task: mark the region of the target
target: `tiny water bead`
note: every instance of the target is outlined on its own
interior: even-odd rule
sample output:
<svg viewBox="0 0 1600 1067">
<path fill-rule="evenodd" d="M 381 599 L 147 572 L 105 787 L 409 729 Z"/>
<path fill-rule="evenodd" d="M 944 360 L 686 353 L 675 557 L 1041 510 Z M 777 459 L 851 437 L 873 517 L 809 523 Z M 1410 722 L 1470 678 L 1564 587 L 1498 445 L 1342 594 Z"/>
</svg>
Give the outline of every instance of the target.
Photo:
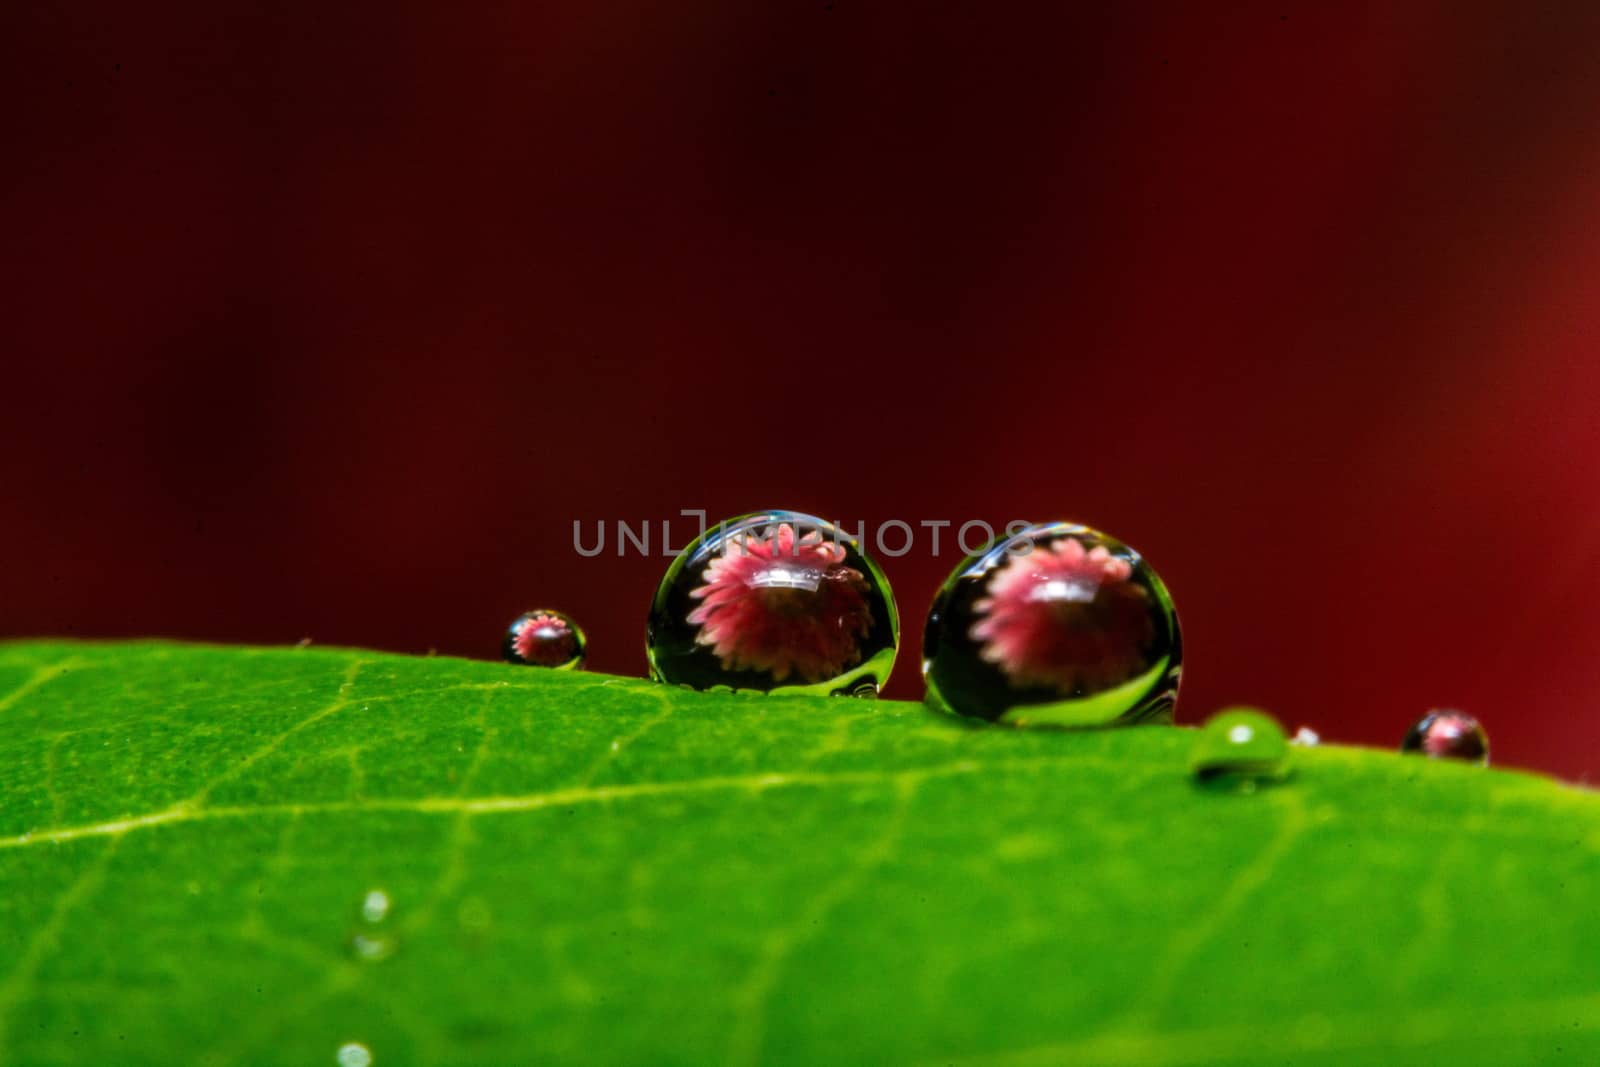
<svg viewBox="0 0 1600 1067">
<path fill-rule="evenodd" d="M 369 1047 L 359 1042 L 347 1042 L 339 1047 L 335 1056 L 336 1067 L 370 1067 L 373 1063 L 373 1057 Z"/>
<path fill-rule="evenodd" d="M 654 679 L 699 689 L 728 689 L 827 694 L 875 695 L 893 667 L 898 641 L 898 620 L 890 586 L 877 566 L 863 554 L 857 541 L 829 522 L 793 511 L 771 510 L 726 520 L 693 541 L 674 559 L 657 589 L 647 622 L 647 654 Z"/>
<path fill-rule="evenodd" d="M 1321 738 L 1318 732 L 1306 726 L 1300 726 L 1290 740 L 1290 744 L 1303 747 L 1315 747 L 1321 743 Z"/>
<path fill-rule="evenodd" d="M 582 667 L 586 651 L 586 640 L 582 630 L 570 617 L 558 611 L 547 609 L 538 609 L 522 614 L 510 624 L 502 644 L 502 656 L 511 663 L 557 669 L 578 669 Z"/>
<path fill-rule="evenodd" d="M 361 909 L 363 919 L 370 923 L 380 923 L 387 917 L 391 905 L 391 901 L 387 893 L 379 889 L 375 889 L 368 892 L 363 900 Z"/>
<path fill-rule="evenodd" d="M 1181 668 L 1181 633 L 1171 598 L 1158 576 L 1131 547 L 1083 525 L 1058 522 L 1032 526 L 993 542 L 957 566 L 935 596 L 924 631 L 923 667 L 928 703 L 955 714 L 1014 725 L 1078 727 L 1172 721 Z"/>
<path fill-rule="evenodd" d="M 383 889 L 372 889 L 367 892 L 360 902 L 355 931 L 350 935 L 350 951 L 359 961 L 374 962 L 384 960 L 393 955 L 398 946 L 397 939 L 386 923 L 392 908 L 392 900 Z"/>
<path fill-rule="evenodd" d="M 1419 754 L 1434 758 L 1456 759 L 1483 765 L 1489 763 L 1489 742 L 1485 731 L 1474 717 L 1461 711 L 1448 709 L 1435 709 L 1428 713 L 1410 728 L 1401 745 L 1402 753 Z"/>
<path fill-rule="evenodd" d="M 1291 772 L 1289 743 L 1281 726 L 1268 714 L 1258 709 L 1241 707 L 1222 710 L 1207 721 L 1196 736 L 1190 759 L 1190 769 L 1198 782 L 1209 787 L 1250 793 L 1259 785 L 1284 781 Z"/>
</svg>

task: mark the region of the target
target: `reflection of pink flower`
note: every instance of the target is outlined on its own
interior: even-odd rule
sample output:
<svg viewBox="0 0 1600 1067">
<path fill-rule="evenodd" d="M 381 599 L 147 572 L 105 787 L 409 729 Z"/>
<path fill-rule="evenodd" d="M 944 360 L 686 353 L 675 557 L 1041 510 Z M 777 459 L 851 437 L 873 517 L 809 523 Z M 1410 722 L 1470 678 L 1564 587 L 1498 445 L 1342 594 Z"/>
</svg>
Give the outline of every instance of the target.
<svg viewBox="0 0 1600 1067">
<path fill-rule="evenodd" d="M 1437 758 L 1453 758 L 1474 761 L 1486 760 L 1487 754 L 1487 741 L 1481 726 L 1475 718 L 1464 712 L 1452 710 L 1436 710 L 1428 714 L 1413 730 L 1417 737 L 1417 744 L 1425 754 Z"/>
<path fill-rule="evenodd" d="M 981 658 L 998 666 L 1017 686 L 1051 686 L 1064 693 L 1094 693 L 1128 680 L 1149 666 L 1145 653 L 1155 636 L 1147 592 L 1131 581 L 1131 563 L 1112 556 L 1103 545 L 1087 550 L 1076 538 L 1064 537 L 1049 545 L 1035 545 L 1029 553 L 1012 557 L 990 580 L 986 596 L 973 605 L 978 618 L 969 635 L 982 643 Z"/>
<path fill-rule="evenodd" d="M 1435 756 L 1450 754 L 1460 743 L 1463 736 L 1467 731 L 1461 722 L 1453 719 L 1440 718 L 1424 736 L 1422 743 L 1424 750 Z"/>
<path fill-rule="evenodd" d="M 577 639 L 567 621 L 559 616 L 548 612 L 539 612 L 531 615 L 520 624 L 512 640 L 512 648 L 524 662 L 541 666 L 560 666 L 572 660 L 577 651 Z"/>
<path fill-rule="evenodd" d="M 797 539 L 794 526 L 784 522 L 763 535 L 744 533 L 731 536 L 723 552 L 705 568 L 704 583 L 689 594 L 703 601 L 687 618 L 700 626 L 695 642 L 710 647 L 726 669 L 767 671 L 779 682 L 793 674 L 806 683 L 831 678 L 860 660 L 859 640 L 871 629 L 871 610 L 865 598 L 868 584 L 861 572 L 843 565 L 847 553 L 841 545 L 824 540 L 820 531 L 812 531 Z"/>
</svg>

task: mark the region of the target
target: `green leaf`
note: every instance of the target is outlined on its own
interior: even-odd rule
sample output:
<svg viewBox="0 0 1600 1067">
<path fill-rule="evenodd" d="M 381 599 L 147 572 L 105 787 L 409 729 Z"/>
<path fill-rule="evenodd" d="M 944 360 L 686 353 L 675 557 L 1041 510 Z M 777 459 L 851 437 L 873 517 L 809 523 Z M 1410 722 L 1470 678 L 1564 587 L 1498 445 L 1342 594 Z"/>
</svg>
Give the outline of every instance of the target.
<svg viewBox="0 0 1600 1067">
<path fill-rule="evenodd" d="M 1460 1064 L 1600 1063 L 1600 798 L 1532 776 L 1339 747 L 1297 751 L 1293 781 L 1246 796 L 1197 790 L 1185 769 L 1192 731 L 1156 726 L 1075 733 L 963 727 L 904 702 L 692 693 L 608 676 L 342 651 L 39 643 L 0 648 L 0 1063 L 334 1064 L 341 1045 L 363 1042 L 376 1065 L 535 1063 Z M 370 923 L 361 911 L 375 889 L 389 913 Z"/>
</svg>

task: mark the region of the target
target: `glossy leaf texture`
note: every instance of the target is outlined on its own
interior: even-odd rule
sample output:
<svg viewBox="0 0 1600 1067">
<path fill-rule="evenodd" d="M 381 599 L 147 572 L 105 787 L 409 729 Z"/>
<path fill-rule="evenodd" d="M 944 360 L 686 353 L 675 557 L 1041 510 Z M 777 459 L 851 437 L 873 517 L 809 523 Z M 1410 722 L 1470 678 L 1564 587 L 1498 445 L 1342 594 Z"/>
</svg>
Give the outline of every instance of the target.
<svg viewBox="0 0 1600 1067">
<path fill-rule="evenodd" d="M 1600 1063 L 1600 796 L 1530 775 L 1333 746 L 1296 751 L 1293 782 L 1244 797 L 1196 789 L 1186 767 L 1193 731 L 1160 725 L 1075 733 L 966 726 L 905 702 L 701 693 L 600 675 L 352 651 L 47 642 L 0 645 L 0 1063 L 334 1064 L 341 1048 L 363 1045 L 375 1066 L 512 1063 L 1355 1064 Z"/>
</svg>

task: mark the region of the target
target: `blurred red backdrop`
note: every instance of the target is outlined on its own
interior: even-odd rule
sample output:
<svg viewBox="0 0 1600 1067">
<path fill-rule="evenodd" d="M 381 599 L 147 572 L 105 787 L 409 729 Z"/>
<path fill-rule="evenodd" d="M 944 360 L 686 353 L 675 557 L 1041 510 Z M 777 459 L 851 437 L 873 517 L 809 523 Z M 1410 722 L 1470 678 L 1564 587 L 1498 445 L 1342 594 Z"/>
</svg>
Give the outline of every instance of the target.
<svg viewBox="0 0 1600 1067">
<path fill-rule="evenodd" d="M 533 604 L 563 607 L 589 627 L 595 669 L 642 674 L 642 620 L 664 559 L 576 555 L 571 525 L 788 506 L 850 521 L 1079 518 L 1139 546 L 1175 591 L 1189 654 L 1180 718 L 1193 721 L 1225 702 L 1258 702 L 1333 739 L 1391 745 L 1428 705 L 1462 705 L 1487 721 L 1501 761 L 1578 777 L 1600 769 L 1597 452 L 1600 306 L 1600 6 L 1575 4 L 877 5 L 854 3 L 305 4 L 297 12 L 254 2 L 38 3 L 0 11 L 5 198 L 0 632 L 322 642 L 492 657 L 509 617 Z M 891 694 L 915 698 L 920 617 L 955 555 L 931 556 L 925 537 L 909 556 L 882 561 L 899 594 L 907 640 Z"/>
</svg>

